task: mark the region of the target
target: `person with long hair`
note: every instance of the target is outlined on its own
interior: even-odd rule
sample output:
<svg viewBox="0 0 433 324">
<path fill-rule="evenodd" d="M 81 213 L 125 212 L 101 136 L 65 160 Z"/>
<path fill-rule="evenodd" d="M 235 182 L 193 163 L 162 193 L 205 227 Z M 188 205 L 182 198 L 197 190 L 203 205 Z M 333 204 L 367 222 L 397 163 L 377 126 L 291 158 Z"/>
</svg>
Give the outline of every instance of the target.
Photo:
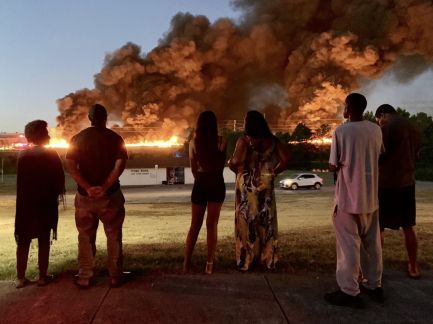
<svg viewBox="0 0 433 324">
<path fill-rule="evenodd" d="M 190 228 L 187 236 L 184 257 L 183 271 L 187 274 L 190 270 L 192 254 L 201 228 L 206 210 L 207 209 L 206 227 L 207 229 L 207 260 L 205 270 L 205 274 L 212 274 L 217 241 L 217 227 L 221 208 L 225 198 L 225 194 L 226 190 L 223 176 L 226 154 L 226 142 L 218 134 L 217 119 L 213 112 L 208 110 L 201 113 L 198 117 L 194 137 L 191 141 L 189 147 L 189 155 L 191 168 L 194 178 L 194 184 L 191 196 L 192 208 L 192 216 Z"/>
<path fill-rule="evenodd" d="M 59 197 L 63 197 L 65 190 L 65 181 L 62 163 L 56 151 L 44 147 L 49 143 L 50 138 L 48 134 L 47 123 L 42 120 L 35 120 L 25 125 L 25 137 L 31 146 L 19 154 L 17 166 L 17 185 L 16 208 L 15 229 L 14 233 L 17 244 L 16 256 L 17 260 L 16 268 L 17 272 L 16 288 L 22 288 L 30 282 L 25 276 L 27 265 L 30 244 L 33 238 L 38 238 L 38 256 L 39 278 L 37 282 L 37 286 L 43 286 L 52 281 L 53 277 L 47 273 L 49 261 L 50 242 L 51 231 L 55 240 L 57 236 L 58 210 Z"/>
<path fill-rule="evenodd" d="M 257 111 L 249 111 L 244 119 L 245 135 L 238 139 L 234 153 L 229 163 L 230 169 L 236 173 L 235 212 L 236 260 L 238 270 L 247 272 L 256 258 L 269 269 L 273 269 L 278 260 L 277 253 L 278 239 L 277 214 L 274 190 L 274 176 L 286 169 L 289 158 L 286 150 L 282 143 L 273 135 L 263 115 Z"/>
</svg>

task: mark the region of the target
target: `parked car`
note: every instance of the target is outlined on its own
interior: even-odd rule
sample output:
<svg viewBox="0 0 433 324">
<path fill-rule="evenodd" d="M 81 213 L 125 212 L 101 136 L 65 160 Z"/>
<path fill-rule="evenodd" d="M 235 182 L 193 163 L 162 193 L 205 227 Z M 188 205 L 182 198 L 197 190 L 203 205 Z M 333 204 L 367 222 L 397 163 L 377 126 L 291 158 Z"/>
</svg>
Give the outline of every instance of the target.
<svg viewBox="0 0 433 324">
<path fill-rule="evenodd" d="M 320 189 L 323 184 L 323 179 L 316 174 L 314 173 L 300 173 L 284 179 L 279 182 L 280 184 L 280 188 L 296 190 L 301 187 L 308 188 L 313 188 L 317 190 Z"/>
</svg>

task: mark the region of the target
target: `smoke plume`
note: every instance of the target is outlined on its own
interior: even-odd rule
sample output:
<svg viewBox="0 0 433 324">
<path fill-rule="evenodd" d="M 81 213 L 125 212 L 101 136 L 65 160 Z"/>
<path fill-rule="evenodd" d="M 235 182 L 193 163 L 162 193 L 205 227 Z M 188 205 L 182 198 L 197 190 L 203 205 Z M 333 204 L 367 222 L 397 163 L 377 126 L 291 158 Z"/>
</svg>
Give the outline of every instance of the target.
<svg viewBox="0 0 433 324">
<path fill-rule="evenodd" d="M 378 78 L 397 61 L 403 65 L 399 76 L 402 80 L 431 67 L 433 56 L 433 2 L 427 0 L 234 0 L 231 5 L 243 13 L 238 22 L 223 18 L 211 23 L 205 16 L 195 16 L 188 13 L 179 13 L 172 18 L 171 27 L 155 49 L 144 55 L 137 44 L 128 43 L 106 56 L 103 68 L 95 77 L 95 88 L 76 91 L 58 100 L 58 126 L 67 138 L 85 126 L 89 106 L 97 102 L 104 104 L 109 111 L 109 120 L 114 120 L 129 132 L 127 137 L 154 136 L 181 134 L 187 127 L 193 127 L 198 114 L 205 109 L 213 109 L 222 125 L 228 120 L 242 119 L 248 109 L 259 109 L 266 112 L 266 117 L 281 124 L 304 120 L 317 125 L 325 123 L 331 124 L 341 117 L 342 104 L 346 95 L 360 87 L 360 81 Z M 404 69 L 404 61 L 410 64 L 410 69 Z"/>
</svg>

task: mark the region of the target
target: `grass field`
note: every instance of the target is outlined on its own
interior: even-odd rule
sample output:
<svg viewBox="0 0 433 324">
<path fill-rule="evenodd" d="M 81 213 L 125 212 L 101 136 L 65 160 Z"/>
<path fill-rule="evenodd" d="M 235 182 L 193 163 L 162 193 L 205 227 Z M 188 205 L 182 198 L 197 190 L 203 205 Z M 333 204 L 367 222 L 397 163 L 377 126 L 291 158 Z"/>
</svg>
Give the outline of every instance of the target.
<svg viewBox="0 0 433 324">
<path fill-rule="evenodd" d="M 277 271 L 286 272 L 321 271 L 334 271 L 335 263 L 335 240 L 331 220 L 333 189 L 326 185 L 321 191 L 310 190 L 290 191 L 276 190 L 279 228 L 279 255 L 280 261 Z M 124 240 L 125 268 L 139 272 L 155 272 L 172 273 L 181 271 L 184 241 L 189 227 L 190 217 L 190 203 L 143 203 L 126 205 L 127 215 L 124 226 Z M 13 237 L 15 200 L 13 180 L 9 180 L 0 186 L 0 280 L 14 279 L 15 274 L 15 242 Z M 53 273 L 76 271 L 77 239 L 72 202 L 68 202 L 66 209 L 61 209 L 57 241 L 51 246 L 50 269 Z M 419 239 L 419 257 L 422 269 L 433 269 L 433 246 L 431 242 L 433 231 L 432 211 L 433 207 L 433 183 L 417 183 L 417 231 Z M 215 267 L 217 272 L 234 272 L 233 201 L 226 201 L 223 206 L 219 226 L 219 243 Z M 387 230 L 384 254 L 385 267 L 398 268 L 404 270 L 406 257 L 403 242 L 402 232 Z M 205 230 L 202 230 L 193 258 L 193 269 L 198 272 L 203 271 L 206 253 L 205 238 Z M 105 236 L 100 226 L 97 241 L 98 248 L 96 269 L 104 269 L 105 249 Z M 37 275 L 37 246 L 36 241 L 31 249 L 28 270 L 29 278 Z M 330 175 L 326 179 L 330 183 Z"/>
</svg>

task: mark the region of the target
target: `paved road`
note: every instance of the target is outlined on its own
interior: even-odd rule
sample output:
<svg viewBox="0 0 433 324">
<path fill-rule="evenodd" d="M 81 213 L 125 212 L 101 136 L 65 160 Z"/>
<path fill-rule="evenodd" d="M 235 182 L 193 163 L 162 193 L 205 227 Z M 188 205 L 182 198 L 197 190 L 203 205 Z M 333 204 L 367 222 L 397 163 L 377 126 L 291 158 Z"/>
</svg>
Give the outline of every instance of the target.
<svg viewBox="0 0 433 324">
<path fill-rule="evenodd" d="M 211 276 L 198 274 L 186 275 L 140 274 L 120 288 L 110 288 L 106 277 L 98 277 L 94 286 L 87 290 L 80 290 L 72 284 L 72 274 L 62 274 L 51 284 L 45 287 L 29 286 L 22 289 L 15 289 L 12 282 L 0 282 L 0 323 L 180 323 L 432 323 L 433 296 L 432 273 L 425 273 L 423 279 L 416 281 L 405 277 L 403 273 L 393 271 L 385 274 L 384 281 L 386 299 L 385 304 L 376 304 L 363 295 L 367 308 L 359 310 L 330 306 L 323 301 L 323 293 L 335 288 L 334 274 L 324 274 L 310 273 L 299 275 L 270 273 L 228 274 L 217 273 Z"/>
</svg>

